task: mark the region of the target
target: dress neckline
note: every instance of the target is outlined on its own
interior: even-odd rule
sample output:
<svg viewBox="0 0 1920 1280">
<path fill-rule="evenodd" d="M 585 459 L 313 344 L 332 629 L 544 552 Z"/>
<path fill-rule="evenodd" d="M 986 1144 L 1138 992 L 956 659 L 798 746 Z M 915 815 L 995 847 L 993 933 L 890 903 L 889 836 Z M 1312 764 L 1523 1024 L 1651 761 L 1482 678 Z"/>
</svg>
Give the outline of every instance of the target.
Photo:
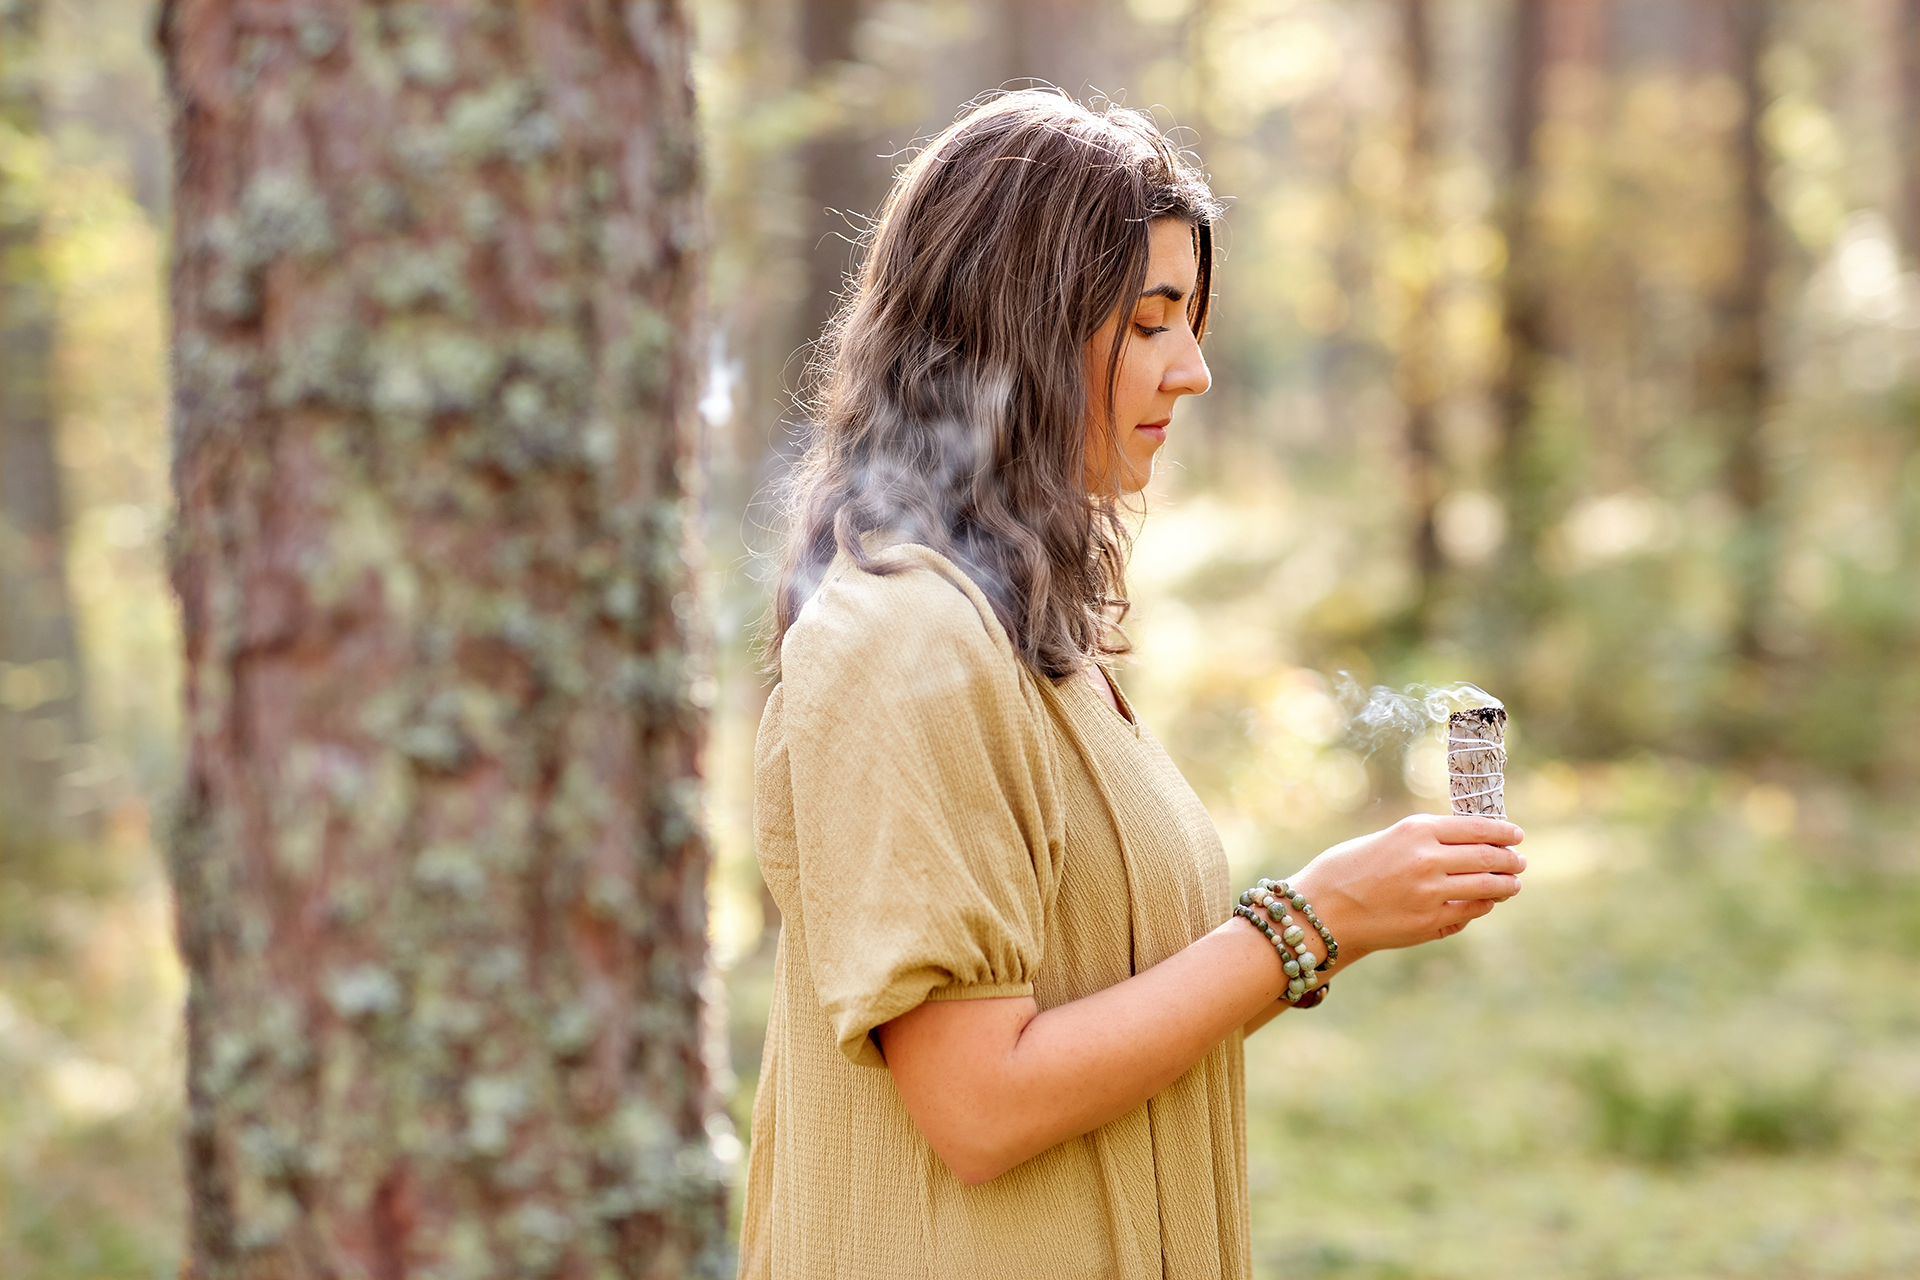
<svg viewBox="0 0 1920 1280">
<path fill-rule="evenodd" d="M 1129 700 L 1105 667 L 1098 664 L 1092 664 L 1113 693 L 1118 710 L 1104 698 L 1100 697 L 1097 690 L 1090 685 L 1082 673 L 1076 673 L 1068 677 L 1066 682 L 1078 686 L 1075 696 L 1083 696 L 1095 703 L 1102 717 L 1114 721 L 1135 737 L 1139 736 L 1140 728 L 1137 715 Z"/>
</svg>

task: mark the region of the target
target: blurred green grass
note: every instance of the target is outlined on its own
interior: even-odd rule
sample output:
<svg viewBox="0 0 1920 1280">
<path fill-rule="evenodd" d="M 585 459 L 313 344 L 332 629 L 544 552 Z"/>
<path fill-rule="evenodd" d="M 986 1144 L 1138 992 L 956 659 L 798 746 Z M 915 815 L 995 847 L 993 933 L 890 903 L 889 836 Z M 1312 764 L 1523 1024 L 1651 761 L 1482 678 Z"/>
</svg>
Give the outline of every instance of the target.
<svg viewBox="0 0 1920 1280">
<path fill-rule="evenodd" d="M 1529 889 L 1455 940 L 1373 958 L 1342 977 L 1326 1006 L 1282 1019 L 1247 1045 L 1256 1275 L 1281 1277 L 1902 1277 L 1920 1273 L 1920 888 L 1905 871 L 1876 866 L 1875 851 L 1913 837 L 1901 814 L 1857 797 L 1808 802 L 1780 784 L 1652 757 L 1569 772 L 1562 766 L 1516 779 L 1512 812 L 1529 827 Z M 25 897 L 20 862 L 9 861 L 0 995 L 0 1276 L 153 1277 L 175 1271 L 184 1205 L 177 1169 L 177 1000 L 163 896 L 150 847 L 135 841 L 120 852 L 118 880 Z M 733 1110 L 745 1135 L 770 992 L 770 951 L 741 956 L 728 974 L 737 1085 Z M 1323 843 L 1390 816 L 1370 808 L 1276 840 L 1255 856 L 1286 869 Z M 1818 862 L 1796 833 L 1812 808 L 1850 824 Z"/>
<path fill-rule="evenodd" d="M 1848 838 L 1813 853 L 1800 835 L 1810 804 L 1779 783 L 1652 756 L 1517 776 L 1510 810 L 1529 829 L 1527 890 L 1453 940 L 1371 958 L 1343 977 L 1320 1010 L 1286 1016 L 1248 1042 L 1249 1137 L 1256 1276 L 1382 1280 L 1572 1276 L 1654 1280 L 1694 1276 L 1837 1277 L 1888 1280 L 1920 1274 L 1920 886 L 1908 871 L 1876 866 L 1876 853 L 1914 839 L 1908 815 L 1859 796 L 1825 793 L 1816 807 L 1847 825 Z M 731 972 L 738 1122 L 745 1133 L 770 986 L 765 952 L 743 959 Z M 1394 817 L 1383 804 L 1280 837 L 1242 861 L 1290 870 L 1322 845 Z"/>
<path fill-rule="evenodd" d="M 1291 1015 L 1248 1045 L 1256 1273 L 1276 1276 L 1436 1277 L 1912 1276 L 1920 1267 L 1920 897 L 1906 876 L 1856 886 L 1893 907 L 1869 925 L 1782 836 L 1761 837 L 1727 799 L 1755 790 L 1744 778 L 1646 759 L 1593 791 L 1647 796 L 1546 823 L 1528 822 L 1524 779 L 1512 809 L 1532 834 L 1528 891 L 1454 940 L 1371 960 L 1347 977 L 1313 1021 Z"/>
<path fill-rule="evenodd" d="M 0 1277 L 125 1278 L 169 1277 L 178 1273 L 186 1208 L 179 1156 L 183 1061 L 178 1017 L 185 988 L 172 947 L 170 902 L 159 862 L 148 840 L 144 807 L 134 804 L 116 811 L 97 844 L 51 845 L 0 835 Z"/>
</svg>

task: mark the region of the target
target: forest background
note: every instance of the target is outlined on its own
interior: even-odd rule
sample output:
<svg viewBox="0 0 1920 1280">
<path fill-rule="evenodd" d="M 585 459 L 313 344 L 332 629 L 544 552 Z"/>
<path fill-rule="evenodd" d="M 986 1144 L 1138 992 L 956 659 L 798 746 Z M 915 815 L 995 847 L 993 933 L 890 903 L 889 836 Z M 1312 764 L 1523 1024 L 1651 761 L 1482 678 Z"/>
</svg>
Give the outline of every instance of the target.
<svg viewBox="0 0 1920 1280">
<path fill-rule="evenodd" d="M 1126 687 L 1210 806 L 1239 877 L 1290 871 L 1328 843 L 1443 802 L 1438 747 L 1355 751 L 1336 681 L 1476 680 L 1513 711 L 1510 812 L 1529 829 L 1530 893 L 1457 939 L 1360 968 L 1324 1008 L 1248 1046 L 1256 1273 L 1304 1277 L 1907 1276 L 1920 1265 L 1920 291 L 1920 4 L 1910 0 L 1003 0 L 696 0 L 709 193 L 708 593 L 720 657 L 708 764 L 713 958 L 727 981 L 736 1123 L 746 1135 L 778 923 L 752 862 L 750 740 L 766 687 L 751 644 L 810 339 L 830 310 L 857 238 L 901 158 L 983 88 L 1040 80 L 1150 108 L 1195 147 L 1229 204 L 1208 397 L 1182 409 L 1133 559 Z M 165 121 L 147 6 L 139 0 L 57 0 L 26 44 L 17 0 L 0 19 L 0 243 L 9 291 L 6 406 L 45 343 L 52 414 L 7 416 L 0 726 L 12 789 L 0 834 L 0 1276 L 172 1276 L 182 1253 L 180 976 L 156 831 L 178 768 L 178 622 L 166 578 Z M 1303 1204 L 1272 1137 L 1308 1139 L 1313 1189 Z"/>
</svg>

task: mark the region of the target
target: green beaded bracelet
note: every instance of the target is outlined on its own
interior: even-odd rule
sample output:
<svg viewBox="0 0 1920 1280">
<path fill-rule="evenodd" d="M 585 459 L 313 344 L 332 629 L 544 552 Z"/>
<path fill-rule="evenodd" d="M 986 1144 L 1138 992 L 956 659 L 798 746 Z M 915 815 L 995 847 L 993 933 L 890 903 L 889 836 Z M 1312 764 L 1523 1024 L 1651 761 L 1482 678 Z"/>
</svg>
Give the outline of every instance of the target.
<svg viewBox="0 0 1920 1280">
<path fill-rule="evenodd" d="M 1314 976 L 1335 967 L 1338 957 L 1338 945 L 1330 931 L 1319 919 L 1305 898 L 1286 883 L 1263 878 L 1256 886 L 1241 895 L 1235 914 L 1242 915 L 1262 931 L 1281 954 L 1289 981 L 1287 998 L 1299 1007 L 1314 1007 L 1324 995 L 1310 1001 L 1302 999 L 1311 991 L 1324 992 L 1325 984 L 1314 982 Z M 1289 907 L 1300 912 L 1319 935 L 1325 947 L 1327 957 L 1315 965 L 1311 950 L 1305 943 L 1305 932 L 1288 912 Z M 1262 908 L 1273 925 L 1279 926 L 1279 934 L 1253 910 L 1257 906 Z"/>
<path fill-rule="evenodd" d="M 1311 953 L 1303 946 L 1290 945 L 1283 935 L 1277 935 L 1267 920 L 1263 919 L 1249 904 L 1244 902 L 1234 907 L 1234 914 L 1247 920 L 1266 937 L 1280 955 L 1287 980 L 1286 999 L 1297 1004 L 1310 992 L 1324 991 L 1324 984 L 1317 980 L 1317 972 L 1312 964 Z M 1316 999 L 1309 1004 L 1299 1005 L 1304 1008 L 1320 1002 Z"/>
<path fill-rule="evenodd" d="M 1318 971 L 1330 970 L 1337 963 L 1339 947 L 1331 932 L 1319 919 L 1308 901 L 1284 881 L 1262 879 L 1255 888 L 1242 895 L 1242 901 L 1250 905 L 1257 903 L 1265 908 L 1275 921 L 1293 927 L 1293 920 L 1284 914 L 1288 905 L 1300 912 L 1320 937 L 1326 949 L 1326 958 L 1318 966 Z"/>
</svg>

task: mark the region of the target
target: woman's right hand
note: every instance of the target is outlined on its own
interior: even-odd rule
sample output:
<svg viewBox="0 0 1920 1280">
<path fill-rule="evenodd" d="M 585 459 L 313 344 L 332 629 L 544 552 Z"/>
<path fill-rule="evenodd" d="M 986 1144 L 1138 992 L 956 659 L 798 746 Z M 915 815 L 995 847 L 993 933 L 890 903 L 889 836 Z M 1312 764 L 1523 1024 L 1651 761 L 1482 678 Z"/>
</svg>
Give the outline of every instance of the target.
<svg viewBox="0 0 1920 1280">
<path fill-rule="evenodd" d="M 1342 969 L 1368 952 L 1406 947 L 1448 936 L 1519 892 L 1526 859 L 1514 848 L 1524 837 L 1523 830 L 1502 818 L 1423 814 L 1410 816 L 1385 829 L 1326 849 L 1288 882 L 1308 900 L 1340 945 Z"/>
</svg>

